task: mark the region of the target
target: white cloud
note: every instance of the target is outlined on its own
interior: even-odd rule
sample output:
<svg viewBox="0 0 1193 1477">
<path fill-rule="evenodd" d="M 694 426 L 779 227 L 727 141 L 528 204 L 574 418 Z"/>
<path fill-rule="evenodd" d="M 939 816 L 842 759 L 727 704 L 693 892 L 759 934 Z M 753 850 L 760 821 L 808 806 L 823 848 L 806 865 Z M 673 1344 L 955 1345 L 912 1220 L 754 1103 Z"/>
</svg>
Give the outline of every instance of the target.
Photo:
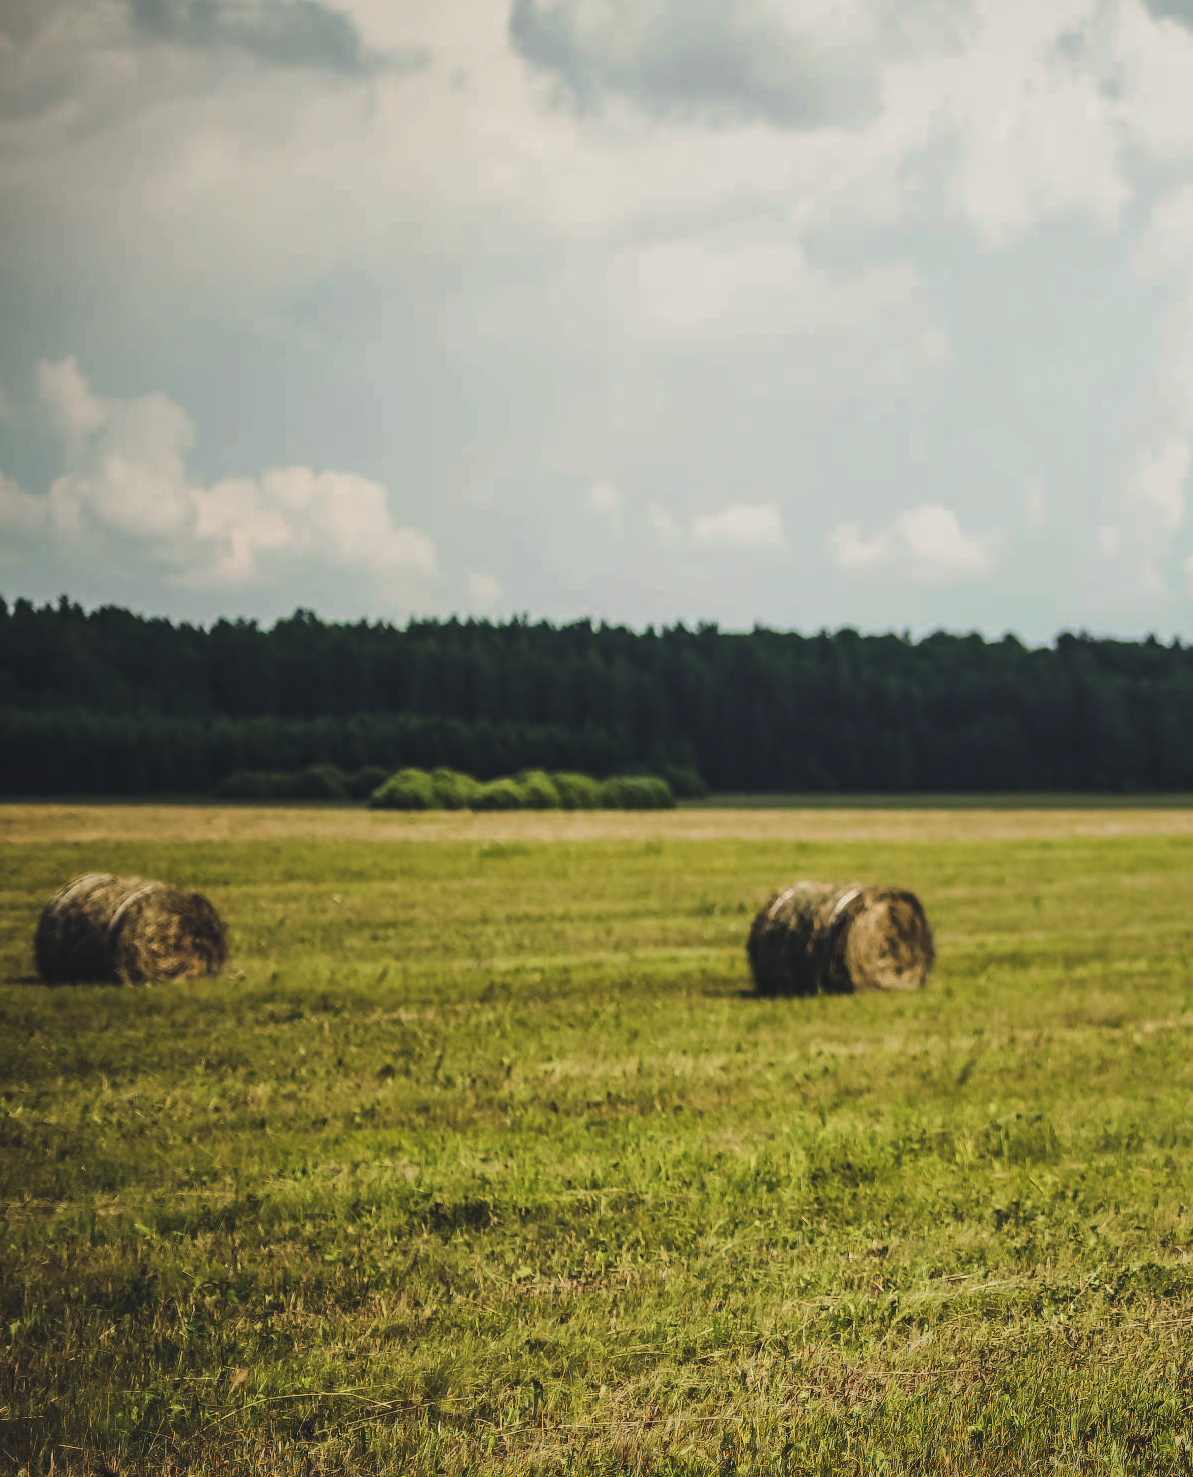
<svg viewBox="0 0 1193 1477">
<path fill-rule="evenodd" d="M 697 544 L 726 547 L 746 551 L 765 551 L 784 547 L 784 535 L 780 510 L 773 503 L 760 504 L 731 504 L 717 513 L 696 515 L 692 524 L 692 537 Z"/>
<path fill-rule="evenodd" d="M 210 577 L 226 583 L 249 583 L 277 559 L 336 566 L 382 577 L 409 573 L 431 577 L 437 568 L 433 543 L 421 531 L 393 526 L 384 487 L 349 472 L 316 472 L 302 466 L 269 471 L 258 479 L 231 479 L 192 492 L 195 540 L 215 555 L 209 566 L 191 577 Z"/>
<path fill-rule="evenodd" d="M 1175 534 L 1184 522 L 1187 484 L 1193 449 L 1186 438 L 1171 434 L 1140 455 L 1131 474 L 1122 486 L 1112 490 L 1108 500 L 1108 519 L 1097 531 L 1096 542 L 1101 568 L 1095 565 L 1095 579 L 1105 580 L 1112 570 L 1113 583 L 1124 605 L 1150 604 L 1168 594 L 1163 564 L 1170 553 Z"/>
<path fill-rule="evenodd" d="M 1046 501 L 1043 487 L 1039 480 L 1033 479 L 1026 487 L 1023 494 L 1023 509 L 1026 526 L 1032 530 L 1038 530 L 1043 526 L 1046 514 Z"/>
<path fill-rule="evenodd" d="M 95 433 L 106 423 L 104 411 L 78 367 L 76 358 L 72 355 L 58 362 L 41 362 L 37 372 L 37 383 L 39 395 L 48 408 L 58 431 L 67 441 L 77 441 Z"/>
<path fill-rule="evenodd" d="M 919 337 L 915 355 L 924 366 L 936 369 L 943 368 L 949 363 L 952 353 L 952 346 L 948 335 L 938 327 L 930 327 L 925 329 Z"/>
<path fill-rule="evenodd" d="M 829 536 L 830 557 L 839 567 L 850 571 L 887 570 L 919 582 L 942 582 L 989 574 L 994 564 L 993 538 L 965 534 L 954 511 L 937 504 L 926 504 L 901 513 L 892 526 L 867 539 L 855 521 L 838 525 Z"/>
<path fill-rule="evenodd" d="M 185 459 L 194 442 L 194 426 L 184 410 L 161 393 L 124 401 L 95 395 L 73 356 L 57 362 L 41 362 L 37 372 L 38 389 L 59 434 L 69 468 L 50 487 L 51 520 L 60 533 L 83 537 L 89 525 L 149 540 L 169 540 L 183 536 L 191 520 L 191 491 L 187 483 Z"/>
<path fill-rule="evenodd" d="M 467 577 L 466 586 L 468 601 L 474 607 L 483 610 L 492 610 L 501 599 L 503 592 L 501 583 L 494 576 L 484 573 L 470 572 Z"/>
<path fill-rule="evenodd" d="M 244 585 L 288 567 L 335 568 L 380 580 L 406 574 L 429 579 L 436 570 L 435 548 L 424 533 L 394 523 L 384 486 L 352 473 L 295 467 L 267 471 L 259 477 L 227 478 L 205 488 L 189 479 L 185 463 L 195 432 L 186 412 L 162 393 L 126 400 L 97 396 L 72 358 L 38 367 L 39 391 L 54 415 L 68 469 L 52 482 L 47 498 L 26 493 L 6 479 L 0 482 L 0 530 L 17 540 L 43 539 L 101 554 L 112 538 L 135 545 L 146 560 L 181 583 Z"/>
<path fill-rule="evenodd" d="M 1168 412 L 1170 424 L 1182 431 L 1193 421 L 1193 187 L 1184 186 L 1167 191 L 1154 203 L 1148 219 L 1136 238 L 1132 262 L 1135 273 L 1154 297 L 1162 294 L 1163 317 L 1152 385 L 1155 400 Z"/>
<path fill-rule="evenodd" d="M 647 507 L 647 520 L 657 540 L 664 545 L 671 545 L 677 542 L 680 536 L 680 532 L 673 515 L 667 508 L 656 503 Z"/>
<path fill-rule="evenodd" d="M 856 149 L 899 173 L 904 205 L 916 198 L 905 186 L 921 180 L 931 209 L 952 210 L 971 224 L 987 248 L 1003 247 L 1045 218 L 1082 216 L 1105 228 L 1115 224 L 1132 192 L 1124 170 L 1122 121 L 1111 95 L 1117 73 L 1108 10 L 1095 0 L 1054 0 L 1047 6 L 975 0 L 962 27 L 964 44 L 891 59 L 884 72 L 884 112 Z"/>
<path fill-rule="evenodd" d="M 782 335 L 793 331 L 828 330 L 864 323 L 914 300 L 920 284 L 915 273 L 899 263 L 876 266 L 838 277 L 810 264 L 798 242 L 755 226 L 724 232 L 690 232 L 677 239 L 639 242 L 614 254 L 608 268 L 607 292 L 627 332 L 651 342 L 668 342 Z"/>
<path fill-rule="evenodd" d="M 589 503 L 592 510 L 600 514 L 617 515 L 624 506 L 624 496 L 619 490 L 606 482 L 599 482 L 590 489 Z"/>
<path fill-rule="evenodd" d="M 26 492 L 0 471 L 0 533 L 5 534 L 0 540 L 0 560 L 16 562 L 23 558 L 25 548 L 29 542 L 45 537 L 49 522 L 49 506 L 47 500 Z"/>
<path fill-rule="evenodd" d="M 1185 522 L 1187 488 L 1193 450 L 1187 437 L 1167 433 L 1137 457 L 1129 475 L 1111 486 L 1105 501 L 1104 519 L 1095 530 L 1090 583 L 1099 590 L 1112 589 L 1117 604 L 1125 610 L 1145 610 L 1164 603 L 1171 595 L 1166 565 L 1172 553 L 1176 534 Z"/>
<path fill-rule="evenodd" d="M 1192 453 L 1188 441 L 1178 436 L 1171 436 L 1153 452 L 1145 453 L 1139 462 L 1129 496 L 1157 526 L 1162 532 L 1170 533 L 1180 527 L 1184 519 L 1185 492 Z"/>
<path fill-rule="evenodd" d="M 1116 9 L 1115 43 L 1116 79 L 1121 92 L 1120 116 L 1132 142 L 1162 163 L 1186 160 L 1193 152 L 1193 122 L 1188 105 L 1189 79 L 1193 72 L 1193 30 L 1173 19 L 1153 16 L 1139 0 L 1124 0 Z"/>
<path fill-rule="evenodd" d="M 1164 275 L 1175 270 L 1187 275 L 1193 255 L 1193 186 L 1186 185 L 1167 191 L 1153 206 L 1147 222 L 1139 234 L 1136 250 L 1136 264 L 1139 271 L 1146 276 Z"/>
<path fill-rule="evenodd" d="M 886 533 L 870 539 L 864 538 L 857 522 L 848 522 L 837 526 L 829 535 L 829 549 L 833 562 L 846 570 L 860 571 L 889 562 L 893 558 L 891 534 Z"/>
</svg>

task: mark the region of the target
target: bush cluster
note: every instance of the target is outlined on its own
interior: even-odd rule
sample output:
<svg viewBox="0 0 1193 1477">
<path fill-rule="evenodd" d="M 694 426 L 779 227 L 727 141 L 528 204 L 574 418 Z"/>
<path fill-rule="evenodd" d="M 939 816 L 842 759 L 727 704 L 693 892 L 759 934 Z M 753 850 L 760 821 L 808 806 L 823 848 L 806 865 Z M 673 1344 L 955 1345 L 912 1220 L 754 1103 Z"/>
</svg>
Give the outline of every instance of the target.
<svg viewBox="0 0 1193 1477">
<path fill-rule="evenodd" d="M 608 809 L 638 810 L 671 808 L 677 803 L 667 780 L 651 776 L 614 776 L 601 781 L 580 773 L 529 770 L 483 783 L 465 774 L 443 768 L 432 771 L 406 767 L 392 775 L 372 792 L 368 802 L 371 808 L 407 810 L 455 809 L 489 810 Z"/>
<path fill-rule="evenodd" d="M 485 782 L 446 766 L 428 770 L 409 766 L 392 773 L 379 766 L 364 766 L 350 773 L 326 762 L 291 771 L 238 770 L 226 777 L 211 792 L 219 800 L 263 801 L 367 799 L 372 808 L 407 810 L 551 810 L 618 809 L 635 810 L 672 808 L 676 803 L 674 790 L 665 779 L 649 776 L 615 776 L 602 781 L 578 772 L 531 769 Z"/>
</svg>

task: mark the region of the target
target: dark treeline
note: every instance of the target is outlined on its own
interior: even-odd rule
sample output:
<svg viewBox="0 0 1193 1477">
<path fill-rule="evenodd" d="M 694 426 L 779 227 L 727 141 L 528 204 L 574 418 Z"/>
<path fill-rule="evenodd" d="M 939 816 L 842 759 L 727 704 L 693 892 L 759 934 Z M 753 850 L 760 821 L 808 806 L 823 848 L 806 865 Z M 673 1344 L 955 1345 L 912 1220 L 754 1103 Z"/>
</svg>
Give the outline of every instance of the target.
<svg viewBox="0 0 1193 1477">
<path fill-rule="evenodd" d="M 112 606 L 88 613 L 64 598 L 54 607 L 0 601 L 0 787 L 8 794 L 204 792 L 236 768 L 285 769 L 314 763 L 449 766 L 486 778 L 532 766 L 604 775 L 637 769 L 675 776 L 693 768 L 717 791 L 1193 791 L 1193 650 L 1156 641 L 1122 642 L 1065 634 L 1047 649 L 938 632 L 917 642 L 897 635 L 862 636 L 851 630 L 809 636 L 768 630 L 728 634 L 711 625 L 643 631 L 586 623 L 419 621 L 407 625 L 325 623 L 304 610 L 266 630 L 249 621 L 219 621 L 209 629 L 142 617 Z"/>
</svg>

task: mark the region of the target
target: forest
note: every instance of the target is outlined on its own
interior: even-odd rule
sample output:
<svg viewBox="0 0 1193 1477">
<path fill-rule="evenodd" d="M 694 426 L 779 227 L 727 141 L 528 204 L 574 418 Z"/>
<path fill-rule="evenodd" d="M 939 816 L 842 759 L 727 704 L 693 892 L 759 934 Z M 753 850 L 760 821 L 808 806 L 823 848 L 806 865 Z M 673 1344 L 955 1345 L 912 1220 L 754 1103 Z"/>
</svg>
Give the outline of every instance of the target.
<svg viewBox="0 0 1193 1477">
<path fill-rule="evenodd" d="M 268 627 L 240 618 L 205 627 L 143 616 L 112 605 L 87 612 L 64 595 L 55 605 L 0 599 L 0 792 L 12 797 L 56 795 L 200 795 L 241 769 L 287 770 L 313 764 L 449 767 L 486 779 L 532 766 L 595 775 L 650 773 L 667 777 L 676 793 L 806 793 L 1193 792 L 1193 648 L 1149 638 L 1134 643 L 1065 632 L 1043 648 L 974 634 L 864 635 L 851 629 L 805 634 L 761 628 L 733 633 L 708 623 L 642 631 L 592 622 L 413 620 L 403 627 L 380 622 L 330 623 L 304 608 Z"/>
</svg>

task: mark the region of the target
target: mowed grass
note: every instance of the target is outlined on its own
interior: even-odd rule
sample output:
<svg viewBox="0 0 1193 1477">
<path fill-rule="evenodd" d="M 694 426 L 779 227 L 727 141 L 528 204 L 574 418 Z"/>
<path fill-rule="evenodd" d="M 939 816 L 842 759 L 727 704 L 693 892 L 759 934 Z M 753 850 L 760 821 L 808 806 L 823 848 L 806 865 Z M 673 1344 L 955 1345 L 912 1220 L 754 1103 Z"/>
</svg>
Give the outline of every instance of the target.
<svg viewBox="0 0 1193 1477">
<path fill-rule="evenodd" d="M 357 812 L 15 807 L 0 808 L 0 1270 L 0 1470 L 65 1473 L 994 1473 L 1193 1472 L 1193 812 L 698 811 L 584 821 L 536 816 L 380 820 Z M 912 996 L 755 1000 L 743 951 L 751 917 L 773 887 L 801 876 L 894 882 L 918 891 L 936 928 L 939 966 L 928 988 Z M 40 908 L 61 883 L 87 869 L 135 872 L 201 888 L 229 920 L 234 955 L 224 979 L 131 989 L 36 984 L 30 946 Z"/>
</svg>

